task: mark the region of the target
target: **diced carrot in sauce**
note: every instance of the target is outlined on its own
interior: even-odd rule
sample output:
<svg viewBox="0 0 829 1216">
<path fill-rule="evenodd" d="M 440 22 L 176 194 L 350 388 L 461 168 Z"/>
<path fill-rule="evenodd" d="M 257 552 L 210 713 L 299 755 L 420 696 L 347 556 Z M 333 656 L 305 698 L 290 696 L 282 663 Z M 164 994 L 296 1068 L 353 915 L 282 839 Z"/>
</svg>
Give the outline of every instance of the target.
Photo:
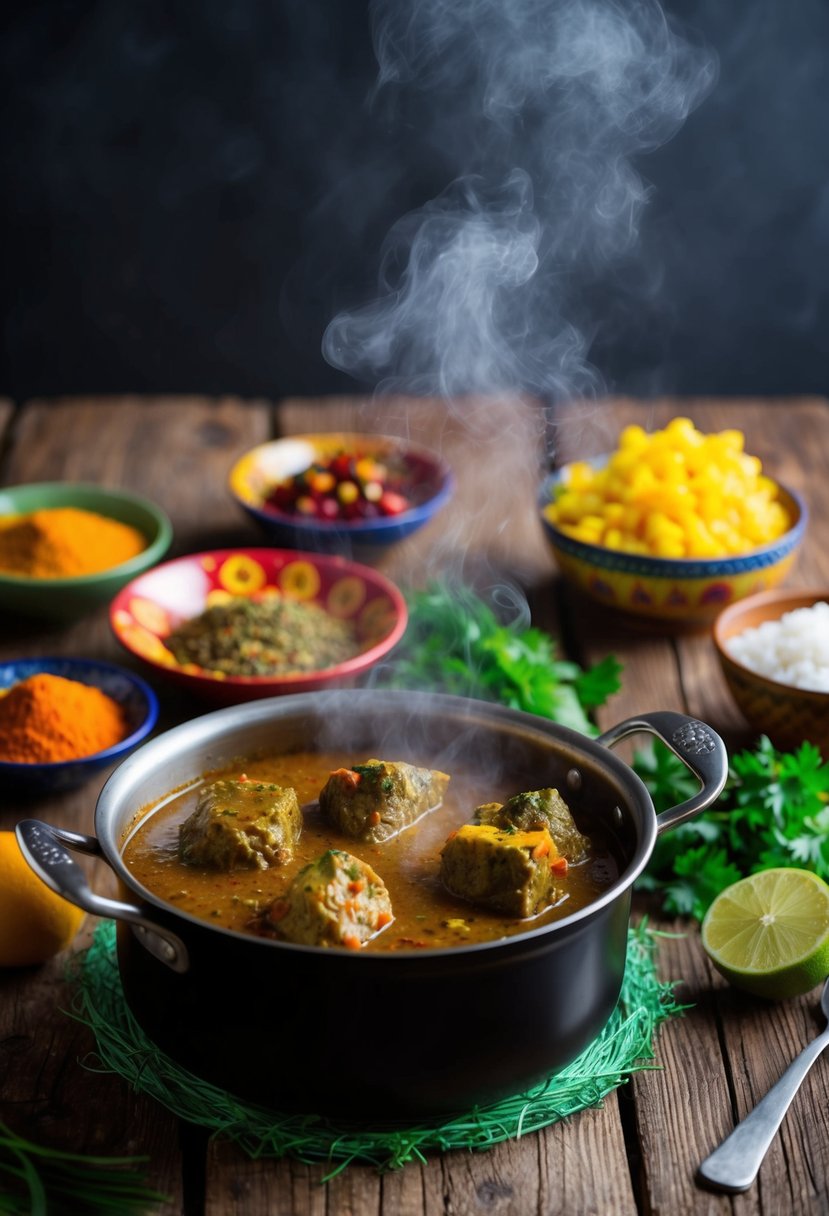
<svg viewBox="0 0 829 1216">
<path fill-rule="evenodd" d="M 355 788 L 361 782 L 361 774 L 351 769 L 341 767 L 331 772 L 331 776 L 340 778 L 344 783 L 349 784 Z"/>
<path fill-rule="evenodd" d="M 566 857 L 558 857 L 551 863 L 551 872 L 562 875 L 566 874 L 568 870 L 568 862 Z"/>
<path fill-rule="evenodd" d="M 343 935 L 342 941 L 344 946 L 349 949 L 360 949 L 361 945 L 359 937 L 353 934 Z"/>
<path fill-rule="evenodd" d="M 535 860 L 539 860 L 548 854 L 550 850 L 550 844 L 549 840 L 543 840 L 532 849 L 532 858 Z"/>
<path fill-rule="evenodd" d="M 375 810 L 370 814 L 369 819 L 370 823 L 373 825 L 379 824 L 381 820 L 381 816 L 380 812 Z"/>
</svg>

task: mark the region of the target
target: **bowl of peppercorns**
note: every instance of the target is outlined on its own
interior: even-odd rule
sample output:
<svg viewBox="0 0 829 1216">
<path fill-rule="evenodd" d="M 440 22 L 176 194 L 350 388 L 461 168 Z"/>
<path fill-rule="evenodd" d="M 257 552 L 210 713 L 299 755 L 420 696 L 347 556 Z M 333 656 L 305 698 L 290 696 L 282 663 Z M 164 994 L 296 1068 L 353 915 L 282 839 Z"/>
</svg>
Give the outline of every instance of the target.
<svg viewBox="0 0 829 1216">
<path fill-rule="evenodd" d="M 454 492 L 454 477 L 448 465 L 438 454 L 391 437 L 345 432 L 304 434 L 263 443 L 244 454 L 232 467 L 229 477 L 229 491 L 252 520 L 279 546 L 327 552 L 349 552 L 356 549 L 386 546 L 401 540 L 428 523 Z"/>
</svg>

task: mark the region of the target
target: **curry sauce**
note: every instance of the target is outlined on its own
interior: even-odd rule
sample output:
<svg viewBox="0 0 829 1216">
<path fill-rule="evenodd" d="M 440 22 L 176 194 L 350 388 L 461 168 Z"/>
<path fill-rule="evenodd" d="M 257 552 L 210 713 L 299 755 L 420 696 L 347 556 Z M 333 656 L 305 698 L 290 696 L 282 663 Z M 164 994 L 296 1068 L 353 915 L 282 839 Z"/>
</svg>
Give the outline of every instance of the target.
<svg viewBox="0 0 829 1216">
<path fill-rule="evenodd" d="M 391 899 L 394 919 L 361 948 L 375 952 L 463 946 L 517 934 L 567 916 L 593 901 L 618 878 L 619 869 L 611 850 L 588 825 L 578 824 L 591 840 L 585 859 L 567 869 L 558 902 L 531 919 L 505 916 L 453 897 L 440 882 L 440 855 L 449 835 L 472 820 L 475 808 L 494 799 L 505 801 L 519 792 L 514 783 L 481 787 L 481 776 L 471 770 L 453 769 L 441 806 L 421 816 L 413 825 L 383 843 L 359 842 L 337 830 L 321 813 L 317 800 L 332 771 L 364 763 L 367 758 L 346 753 L 299 752 L 275 757 L 245 760 L 244 765 L 213 772 L 192 787 L 172 794 L 143 815 L 130 834 L 123 851 L 123 861 L 137 883 L 184 913 L 237 932 L 268 933 L 267 911 L 284 896 L 299 870 L 332 849 L 354 853 L 382 877 Z M 303 810 L 303 828 L 289 864 L 225 871 L 184 863 L 179 856 L 179 826 L 194 812 L 201 788 L 210 781 L 238 779 L 244 775 L 246 779 L 294 789 Z"/>
</svg>

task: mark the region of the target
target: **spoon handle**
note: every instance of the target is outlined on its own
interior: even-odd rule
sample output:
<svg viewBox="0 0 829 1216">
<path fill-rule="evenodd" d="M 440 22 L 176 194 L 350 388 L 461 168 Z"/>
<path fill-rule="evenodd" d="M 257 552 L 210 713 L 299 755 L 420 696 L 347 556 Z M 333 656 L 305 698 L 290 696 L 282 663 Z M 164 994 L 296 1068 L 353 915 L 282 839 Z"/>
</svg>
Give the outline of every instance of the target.
<svg viewBox="0 0 829 1216">
<path fill-rule="evenodd" d="M 815 1061 L 829 1044 L 829 1027 L 806 1046 L 757 1105 L 737 1126 L 718 1148 L 700 1164 L 697 1176 L 705 1182 L 726 1192 L 735 1193 L 748 1189 L 754 1181 L 764 1157 L 798 1089 Z"/>
</svg>

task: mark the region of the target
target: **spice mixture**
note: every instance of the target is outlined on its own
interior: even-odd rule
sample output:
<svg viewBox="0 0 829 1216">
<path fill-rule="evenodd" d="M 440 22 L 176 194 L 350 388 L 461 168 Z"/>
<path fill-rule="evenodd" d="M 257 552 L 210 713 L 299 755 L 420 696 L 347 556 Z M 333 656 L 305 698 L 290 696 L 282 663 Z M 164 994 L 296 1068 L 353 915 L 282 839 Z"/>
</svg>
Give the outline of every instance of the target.
<svg viewBox="0 0 829 1216">
<path fill-rule="evenodd" d="M 123 707 L 97 687 L 48 673 L 38 673 L 14 685 L 0 697 L 0 761 L 19 763 L 47 763 L 76 759 L 92 755 L 115 745 L 130 733 Z"/>
<path fill-rule="evenodd" d="M 193 664 L 208 670 L 232 676 L 261 676 L 308 672 L 333 666 L 357 654 L 360 648 L 351 622 L 331 617 L 320 605 L 272 597 L 267 599 L 239 598 L 211 607 L 197 617 L 183 623 L 164 640 L 179 664 Z"/>
<path fill-rule="evenodd" d="M 76 508 L 42 508 L 31 513 L 0 519 L 0 570 L 8 573 L 43 579 L 81 576 L 100 572 L 121 564 L 143 551 L 147 546 L 147 538 L 136 528 L 93 512 Z"/>
</svg>

